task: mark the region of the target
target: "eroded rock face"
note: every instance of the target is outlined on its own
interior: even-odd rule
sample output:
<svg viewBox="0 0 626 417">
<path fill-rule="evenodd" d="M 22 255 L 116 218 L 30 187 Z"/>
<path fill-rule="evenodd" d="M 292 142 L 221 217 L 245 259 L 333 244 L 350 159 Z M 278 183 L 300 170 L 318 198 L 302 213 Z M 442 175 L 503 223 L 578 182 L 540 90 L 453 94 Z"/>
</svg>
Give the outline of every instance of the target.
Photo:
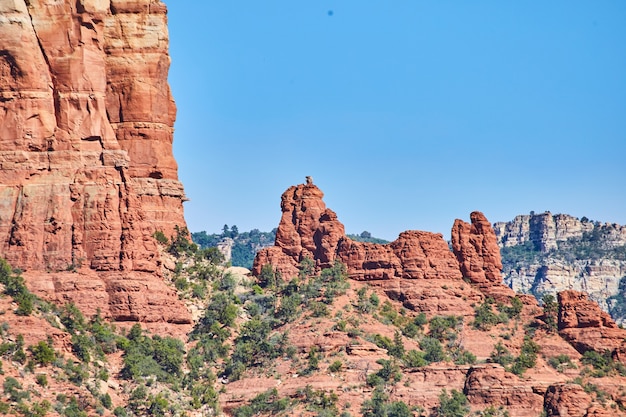
<svg viewBox="0 0 626 417">
<path fill-rule="evenodd" d="M 457 263 L 441 234 L 418 231 L 409 231 L 401 233 L 397 240 L 389 244 L 380 244 L 356 242 L 346 237 L 343 224 L 339 222 L 335 213 L 326 207 L 322 199 L 324 193 L 316 186 L 310 183 L 290 187 L 282 196 L 281 202 L 282 216 L 277 232 L 275 246 L 263 249 L 256 254 L 253 271 L 257 276 L 261 271 L 262 266 L 269 263 L 286 277 L 297 275 L 299 262 L 306 257 L 315 261 L 317 268 L 330 267 L 336 259 L 345 264 L 352 279 L 361 280 L 420 279 L 442 279 L 461 280 L 461 275 Z"/>
<path fill-rule="evenodd" d="M 626 346 L 626 330 L 619 328 L 607 313 L 603 312 L 596 303 L 588 299 L 587 293 L 570 290 L 558 293 L 559 311 L 559 317 L 558 321 L 559 333 L 581 353 L 590 350 L 601 352 L 608 351 L 621 360 L 620 354 Z"/>
<path fill-rule="evenodd" d="M 451 237 L 453 250 L 459 263 L 461 272 L 463 276 L 479 287 L 483 292 L 496 298 L 514 296 L 513 291 L 503 285 L 501 273 L 502 266 L 499 247 L 498 248 L 495 232 L 483 213 L 475 211 L 470 214 L 471 224 L 465 222 L 459 219 L 454 220 Z"/>
<path fill-rule="evenodd" d="M 541 409 L 544 401 L 542 396 L 535 393 L 532 386 L 526 385 L 514 374 L 506 372 L 502 366 L 495 364 L 489 364 L 471 367 L 465 381 L 464 393 L 466 394 L 469 401 L 474 405 L 493 406 L 497 407 L 502 406 L 507 407 L 508 411 L 517 416 L 536 416 L 536 410 Z"/>
<path fill-rule="evenodd" d="M 576 416 L 583 417 L 587 415 L 587 410 L 591 403 L 591 396 L 584 391 L 582 386 L 575 384 L 557 384 L 549 387 L 544 398 L 544 408 L 547 416 Z"/>
<path fill-rule="evenodd" d="M 0 54 L 0 254 L 14 266 L 23 269 L 29 283 L 48 279 L 43 271 L 60 271 L 81 266 L 99 272 L 105 287 L 123 288 L 125 276 L 147 282 L 158 278 L 159 259 L 152 233 L 158 229 L 171 236 L 176 225 L 185 226 L 182 207 L 184 196 L 171 148 L 175 108 L 167 82 L 169 63 L 165 5 L 156 0 L 120 1 L 96 0 L 62 1 L 40 0 L 12 0 L 0 2 L 0 35 L 3 45 Z M 78 283 L 80 274 L 69 274 L 63 281 Z M 114 309 L 102 304 L 103 312 L 118 316 Z M 142 312 L 129 315 L 140 318 Z M 82 297 L 75 293 L 70 299 Z"/>
</svg>

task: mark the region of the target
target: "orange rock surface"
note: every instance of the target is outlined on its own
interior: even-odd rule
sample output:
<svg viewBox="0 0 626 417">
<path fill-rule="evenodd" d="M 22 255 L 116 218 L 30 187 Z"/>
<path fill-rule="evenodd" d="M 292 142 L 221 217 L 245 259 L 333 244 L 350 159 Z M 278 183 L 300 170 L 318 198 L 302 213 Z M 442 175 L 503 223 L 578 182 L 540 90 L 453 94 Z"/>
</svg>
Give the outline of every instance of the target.
<svg viewBox="0 0 626 417">
<path fill-rule="evenodd" d="M 497 299 L 512 297 L 515 293 L 503 284 L 501 272 L 502 266 L 500 251 L 495 233 L 491 225 L 482 212 L 475 211 L 470 214 L 471 225 L 459 219 L 455 220 L 451 233 L 452 247 L 460 266 L 463 276 L 479 287 L 481 291 Z"/>
<path fill-rule="evenodd" d="M 13 0 L 0 3 L 2 50 L 0 54 L 0 256 L 25 272 L 24 276 L 33 288 L 45 287 L 55 293 L 52 298 L 62 298 L 101 308 L 103 312 L 121 320 L 144 318 L 150 320 L 189 321 L 186 311 L 161 284 L 158 276 L 160 261 L 152 234 L 158 229 L 171 236 L 176 225 L 185 226 L 182 205 L 184 195 L 171 149 L 175 108 L 167 82 L 169 62 L 165 4 L 155 0 L 125 1 Z M 172 307 L 170 312 L 145 313 L 141 310 L 155 297 L 164 300 L 161 304 Z M 48 274 L 82 267 L 89 269 L 83 274 Z M 142 296 L 132 295 L 140 285 L 144 287 Z"/>
<path fill-rule="evenodd" d="M 591 301 L 586 293 L 571 290 L 558 293 L 559 311 L 559 333 L 575 347 L 581 353 L 590 350 L 601 352 L 608 351 L 612 353 L 615 358 L 626 364 L 624 353 L 626 349 L 626 330 L 619 328 L 608 314 L 600 309 L 597 303 Z"/>
</svg>

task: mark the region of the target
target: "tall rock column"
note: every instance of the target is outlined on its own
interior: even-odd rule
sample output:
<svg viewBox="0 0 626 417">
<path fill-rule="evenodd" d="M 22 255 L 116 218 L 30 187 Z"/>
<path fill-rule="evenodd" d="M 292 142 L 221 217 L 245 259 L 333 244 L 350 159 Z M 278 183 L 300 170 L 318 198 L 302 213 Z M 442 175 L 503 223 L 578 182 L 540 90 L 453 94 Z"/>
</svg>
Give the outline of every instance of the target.
<svg viewBox="0 0 626 417">
<path fill-rule="evenodd" d="M 453 225 L 451 235 L 453 251 L 459 263 L 462 275 L 478 286 L 483 293 L 497 298 L 514 296 L 514 292 L 503 284 L 501 273 L 502 266 L 500 252 L 495 233 L 489 222 L 482 212 L 475 211 L 470 214 L 471 225 L 457 218 Z"/>
</svg>

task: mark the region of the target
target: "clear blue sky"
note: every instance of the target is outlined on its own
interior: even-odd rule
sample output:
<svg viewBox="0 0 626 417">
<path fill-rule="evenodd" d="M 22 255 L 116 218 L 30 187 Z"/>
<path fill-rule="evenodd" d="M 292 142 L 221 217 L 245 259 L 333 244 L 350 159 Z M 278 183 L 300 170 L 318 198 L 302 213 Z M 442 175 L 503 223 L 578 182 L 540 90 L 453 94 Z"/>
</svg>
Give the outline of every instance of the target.
<svg viewBox="0 0 626 417">
<path fill-rule="evenodd" d="M 626 224 L 626 1 L 447 1 L 397 0 L 393 1 L 323 0 L 203 1 L 165 0 L 169 10 L 171 68 L 169 79 L 178 108 L 173 148 L 189 200 L 184 207 L 190 231 L 219 232 L 224 224 L 236 224 L 241 232 L 256 228 L 266 232 L 279 225 L 281 192 L 311 175 L 324 192 L 326 205 L 337 213 L 349 233 L 371 232 L 375 236 L 394 240 L 401 231 L 413 229 L 441 232 L 448 238 L 455 217 L 468 221 L 471 210 L 483 211 L 491 222 L 511 220 L 517 214 L 548 211 Z"/>
</svg>

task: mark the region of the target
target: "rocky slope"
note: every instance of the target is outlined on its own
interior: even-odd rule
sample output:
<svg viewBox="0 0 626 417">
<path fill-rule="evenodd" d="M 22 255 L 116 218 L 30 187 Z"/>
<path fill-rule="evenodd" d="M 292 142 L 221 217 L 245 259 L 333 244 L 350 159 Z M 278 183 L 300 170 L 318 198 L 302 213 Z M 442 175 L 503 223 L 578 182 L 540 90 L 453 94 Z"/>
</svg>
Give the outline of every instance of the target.
<svg viewBox="0 0 626 417">
<path fill-rule="evenodd" d="M 557 302 L 540 308 L 532 296 L 517 296 L 500 281 L 494 232 L 481 212 L 471 213 L 470 222 L 454 221 L 454 254 L 440 235 L 417 231 L 403 232 L 396 241 L 383 245 L 353 242 L 342 234 L 343 227 L 332 211 L 324 206 L 321 190 L 310 184 L 290 188 L 281 199 L 284 213 L 274 247 L 258 254 L 257 277 L 241 275 L 241 270 L 225 269 L 206 260 L 211 251 L 200 251 L 182 236 L 159 247 L 165 278 L 193 314 L 193 331 L 172 333 L 181 340 L 165 336 L 162 324 L 112 327 L 96 315 L 84 317 L 71 306 L 55 307 L 29 296 L 16 274 L 0 264 L 0 312 L 1 413 L 74 416 L 101 415 L 208 415 L 397 416 L 464 415 L 503 416 L 626 415 L 626 333 L 581 292 L 561 293 Z M 274 264 L 259 265 L 261 259 L 273 259 Z"/>
<path fill-rule="evenodd" d="M 322 201 L 323 194 L 314 184 L 302 184 L 288 189 L 281 198 L 282 217 L 278 228 L 275 246 L 260 251 L 255 259 L 254 273 L 259 276 L 273 270 L 286 280 L 299 275 L 310 259 L 319 271 L 339 260 L 347 266 L 347 276 L 360 283 L 367 282 L 373 290 L 395 302 L 394 308 L 404 308 L 403 313 L 407 318 L 424 312 L 432 327 L 443 315 L 461 317 L 461 326 L 447 348 L 458 353 L 460 348 L 472 352 L 479 361 L 498 364 L 466 366 L 445 361 L 417 370 L 402 368 L 405 378 L 404 388 L 396 386 L 389 391 L 392 399 L 400 399 L 408 404 L 423 407 L 424 416 L 435 410 L 442 388 L 459 390 L 469 399 L 471 408 L 476 411 L 490 407 L 504 407 L 512 416 L 538 415 L 543 411 L 548 415 L 602 415 L 608 412 L 595 393 L 589 394 L 589 385 L 572 384 L 573 379 L 586 374 L 572 369 L 586 366 L 580 355 L 587 352 L 608 352 L 621 361 L 626 333 L 582 293 L 569 292 L 559 295 L 558 319 L 553 311 L 539 308 L 532 297 L 516 296 L 521 315 L 510 324 L 484 327 L 476 325 L 494 298 L 501 307 L 513 302 L 514 293 L 501 283 L 501 266 L 496 234 L 485 217 L 479 211 L 471 214 L 471 224 L 456 219 L 452 231 L 452 254 L 440 235 L 416 231 L 403 232 L 396 241 L 383 245 L 356 243 L 347 238 L 337 217 Z M 494 353 L 500 349 L 521 352 L 518 359 L 524 357 L 527 342 L 532 339 L 543 357 L 522 378 Z M 291 380 L 286 384 L 269 379 L 255 379 L 256 393 L 273 386 L 285 394 L 296 389 Z M 327 331 L 321 336 L 317 332 L 314 345 L 326 347 L 346 343 L 333 332 Z M 246 393 L 253 388 L 245 378 L 226 390 L 236 387 L 235 397 L 250 398 Z M 366 334 L 385 333 L 390 338 L 390 330 L 360 317 L 367 325 Z M 618 379 L 596 380 L 594 387 L 616 387 L 623 383 L 623 377 L 613 376 Z M 290 337 L 300 341 L 310 331 L 297 325 L 289 327 Z M 364 351 L 348 347 L 359 340 L 347 343 L 344 357 L 351 363 Z M 571 365 L 568 371 L 557 372 L 546 363 L 557 361 L 557 357 Z M 623 407 L 623 391 L 609 389 L 617 408 Z M 336 389 L 358 383 L 345 374 Z M 315 387 L 334 386 L 338 383 L 317 381 Z M 370 348 L 368 355 L 379 358 L 382 352 Z M 333 324 L 322 321 L 315 327 L 324 328 Z M 408 336 L 403 343 L 410 345 L 412 339 Z M 424 339 L 417 344 L 424 349 Z M 341 348 L 332 347 L 329 353 Z M 350 401 L 359 401 L 351 395 Z"/>
<path fill-rule="evenodd" d="M 76 1 L 26 0 L 8 0 L 0 2 L 0 179 L 0 256 L 25 272 L 24 276 L 36 293 L 60 302 L 72 300 L 89 312 L 100 308 L 104 314 L 118 320 L 189 322 L 188 315 L 171 290 L 162 284 L 156 246 L 152 234 L 158 229 L 171 236 L 176 225 L 185 227 L 182 205 L 184 195 L 171 149 L 175 108 L 167 82 L 169 63 L 165 4 L 155 0 L 82 0 Z"/>
<path fill-rule="evenodd" d="M 544 294 L 555 294 L 560 291 L 569 290 L 584 291 L 606 311 L 610 312 L 619 323 L 626 319 L 625 299 L 626 293 L 626 227 L 615 224 L 594 222 L 562 214 L 553 215 L 547 212 L 539 214 L 517 216 L 513 221 L 495 223 L 493 227 L 497 236 L 498 244 L 502 249 L 504 282 L 516 291 L 533 294 L 540 298 Z"/>
</svg>

